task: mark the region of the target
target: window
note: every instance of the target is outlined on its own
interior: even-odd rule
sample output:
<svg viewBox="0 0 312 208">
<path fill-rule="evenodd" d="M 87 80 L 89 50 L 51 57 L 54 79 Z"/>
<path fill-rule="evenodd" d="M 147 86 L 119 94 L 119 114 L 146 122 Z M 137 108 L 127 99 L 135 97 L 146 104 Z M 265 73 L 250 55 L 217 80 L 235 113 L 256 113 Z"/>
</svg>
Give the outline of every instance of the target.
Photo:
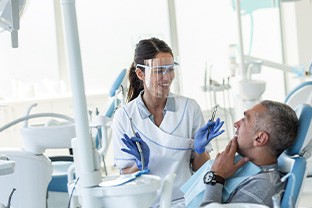
<svg viewBox="0 0 312 208">
<path fill-rule="evenodd" d="M 80 44 L 86 91 L 104 92 L 108 90 L 113 80 L 122 69 L 129 68 L 132 61 L 135 45 L 140 39 L 155 36 L 165 40 L 170 45 L 170 37 L 168 7 L 168 0 L 161 0 L 156 3 L 152 0 L 110 1 L 89 0 L 87 1 L 76 1 L 76 7 Z M 61 64 L 57 54 L 59 49 L 62 50 L 62 43 L 57 41 L 53 1 L 31 0 L 25 11 L 21 21 L 21 28 L 19 33 L 20 45 L 18 49 L 11 49 L 9 33 L 0 33 L 0 56 L 5 58 L 1 58 L 0 97 L 29 96 L 33 95 L 40 96 L 62 91 L 60 83 L 64 77 L 68 75 L 68 69 Z M 232 2 L 227 0 L 215 1 L 198 0 L 195 2 L 190 0 L 175 1 L 179 50 L 179 61 L 181 65 L 182 83 L 182 91 L 184 95 L 196 98 L 200 103 L 203 96 L 201 88 L 204 84 L 205 70 L 211 68 L 210 77 L 221 84 L 229 75 L 229 45 L 237 42 L 237 28 L 235 12 L 232 6 Z M 278 9 L 274 8 L 269 8 L 253 12 L 253 25 L 249 16 L 243 16 L 243 30 L 245 51 L 249 51 L 249 46 L 252 46 L 251 55 L 257 56 L 279 62 L 281 61 Z M 264 68 L 262 75 L 253 75 L 257 78 L 267 80 L 268 84 L 267 89 L 276 82 L 276 77 L 281 77 L 279 81 L 283 83 L 282 72 Z M 284 96 L 282 89 L 281 92 L 265 92 L 266 97 L 273 98 Z M 65 78 L 66 88 L 71 88 Z M 274 77 L 273 81 L 267 77 Z M 59 57 L 64 58 L 62 53 Z M 194 80 L 201 80 L 195 83 Z"/>
</svg>

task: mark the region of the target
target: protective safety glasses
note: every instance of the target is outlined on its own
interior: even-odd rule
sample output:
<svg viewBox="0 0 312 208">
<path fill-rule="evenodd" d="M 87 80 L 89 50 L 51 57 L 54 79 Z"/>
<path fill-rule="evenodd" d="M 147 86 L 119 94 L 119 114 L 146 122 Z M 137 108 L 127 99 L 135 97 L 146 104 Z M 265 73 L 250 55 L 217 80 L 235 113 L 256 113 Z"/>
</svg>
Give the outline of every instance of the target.
<svg viewBox="0 0 312 208">
<path fill-rule="evenodd" d="M 174 64 L 158 66 L 150 66 L 139 64 L 136 65 L 137 68 L 143 68 L 149 70 L 151 70 L 151 73 L 155 74 L 164 75 L 167 73 L 171 73 L 175 71 L 176 70 L 178 65 L 179 65 L 178 63 L 174 62 Z"/>
<path fill-rule="evenodd" d="M 171 95 L 170 91 L 171 85 L 172 85 L 179 70 L 177 70 L 178 66 L 179 65 L 175 62 L 173 57 L 164 57 L 162 58 L 157 58 L 144 60 L 144 64 L 138 64 L 136 65 L 137 69 L 144 71 L 144 78 L 145 90 L 147 91 L 154 96 L 158 98 L 165 98 Z"/>
</svg>

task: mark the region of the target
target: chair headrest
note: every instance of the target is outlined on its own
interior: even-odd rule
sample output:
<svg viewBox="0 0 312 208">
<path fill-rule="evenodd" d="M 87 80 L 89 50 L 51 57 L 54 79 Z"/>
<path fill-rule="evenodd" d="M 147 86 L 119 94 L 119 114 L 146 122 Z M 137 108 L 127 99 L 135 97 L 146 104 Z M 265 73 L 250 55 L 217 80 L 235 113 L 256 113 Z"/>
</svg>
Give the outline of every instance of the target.
<svg viewBox="0 0 312 208">
<path fill-rule="evenodd" d="M 286 150 L 285 151 L 286 154 L 290 156 L 299 155 L 303 155 L 307 151 L 311 151 L 311 149 L 307 149 L 306 147 L 311 145 L 312 137 L 312 106 L 308 104 L 301 104 L 296 107 L 295 111 L 299 120 L 299 125 L 298 129 L 297 136 L 293 145 Z"/>
<path fill-rule="evenodd" d="M 127 71 L 127 69 L 123 69 L 117 77 L 112 86 L 109 92 L 109 96 L 111 97 L 115 96 L 115 94 L 116 90 L 120 87 L 125 76 Z"/>
</svg>

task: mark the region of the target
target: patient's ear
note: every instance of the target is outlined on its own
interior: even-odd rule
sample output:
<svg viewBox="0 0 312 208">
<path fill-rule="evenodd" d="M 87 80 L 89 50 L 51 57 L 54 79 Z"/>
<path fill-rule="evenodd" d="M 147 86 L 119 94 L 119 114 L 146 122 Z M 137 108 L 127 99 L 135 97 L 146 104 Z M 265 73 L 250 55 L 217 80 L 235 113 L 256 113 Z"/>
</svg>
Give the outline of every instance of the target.
<svg viewBox="0 0 312 208">
<path fill-rule="evenodd" d="M 254 142 L 256 144 L 254 145 L 258 147 L 266 145 L 269 141 L 269 136 L 267 132 L 263 131 L 259 132 L 255 135 L 257 136 Z"/>
</svg>

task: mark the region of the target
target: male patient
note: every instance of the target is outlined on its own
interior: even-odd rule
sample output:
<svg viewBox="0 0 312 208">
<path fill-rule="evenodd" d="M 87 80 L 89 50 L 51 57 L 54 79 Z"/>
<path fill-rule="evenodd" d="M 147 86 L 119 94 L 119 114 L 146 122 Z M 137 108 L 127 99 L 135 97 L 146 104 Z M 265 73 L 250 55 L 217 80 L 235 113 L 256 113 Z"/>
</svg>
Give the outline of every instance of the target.
<svg viewBox="0 0 312 208">
<path fill-rule="evenodd" d="M 250 109 L 244 112 L 244 117 L 238 121 L 234 123 L 236 130 L 235 137 L 230 141 L 224 151 L 217 154 L 214 162 L 211 167 L 211 171 L 205 174 L 204 180 L 205 188 L 204 199 L 201 206 L 214 202 L 219 203 L 253 203 L 265 205 L 271 207 L 273 206 L 272 199 L 273 195 L 280 192 L 285 187 L 280 182 L 281 177 L 277 167 L 277 159 L 283 151 L 293 144 L 297 133 L 298 125 L 298 119 L 293 109 L 282 103 L 267 100 L 261 102 Z M 259 171 L 251 176 L 247 177 L 234 188 L 226 199 L 221 195 L 224 188 L 224 182 L 230 179 L 238 169 L 245 167 L 243 166 L 249 161 L 259 167 Z M 235 163 L 234 159 L 237 152 L 243 157 Z"/>
</svg>

